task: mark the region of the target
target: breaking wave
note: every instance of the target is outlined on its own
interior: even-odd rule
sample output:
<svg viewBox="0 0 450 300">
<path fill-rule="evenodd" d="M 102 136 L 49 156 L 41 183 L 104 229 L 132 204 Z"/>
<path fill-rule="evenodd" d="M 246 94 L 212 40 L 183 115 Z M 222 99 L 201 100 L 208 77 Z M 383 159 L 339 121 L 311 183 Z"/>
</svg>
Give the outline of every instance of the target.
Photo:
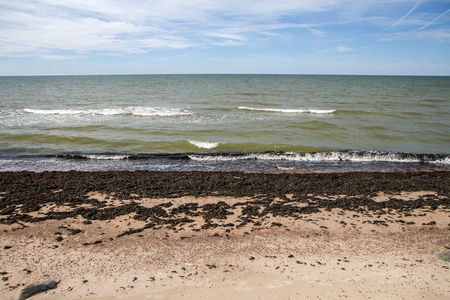
<svg viewBox="0 0 450 300">
<path fill-rule="evenodd" d="M 280 152 L 249 153 L 241 152 L 218 152 L 196 153 L 140 153 L 136 154 L 126 153 L 98 153 L 86 154 L 82 153 L 62 154 L 56 156 L 62 158 L 75 159 L 106 160 L 146 159 L 164 158 L 211 162 L 216 161 L 238 161 L 249 160 L 272 161 L 312 162 L 349 162 L 362 163 L 366 162 L 409 163 L 428 163 L 450 165 L 450 154 L 422 154 L 372 151 L 329 151 L 325 152 L 304 153 Z M 217 147 L 219 143 L 199 142 L 190 140 L 189 142 L 200 148 L 211 149 Z"/>
<path fill-rule="evenodd" d="M 350 162 L 378 162 L 401 163 L 425 163 L 450 164 L 450 156 L 446 154 L 419 154 L 401 153 L 389 152 L 367 151 L 331 151 L 327 152 L 307 153 L 236 153 L 206 154 L 188 154 L 189 158 L 193 160 L 204 161 L 225 161 L 248 160 L 257 160 L 274 161 L 278 160 L 285 161 L 312 162 L 337 162 L 341 161 Z"/>
<path fill-rule="evenodd" d="M 215 148 L 220 144 L 217 142 L 206 142 L 191 140 L 189 140 L 190 143 L 195 146 L 199 148 L 206 149 L 211 149 Z"/>
<path fill-rule="evenodd" d="M 244 110 L 258 111 L 267 112 L 288 113 L 301 113 L 322 114 L 330 114 L 335 112 L 337 110 L 330 110 L 310 109 L 303 109 L 291 108 L 287 109 L 275 108 L 257 108 L 242 106 L 241 106 L 237 108 Z"/>
<path fill-rule="evenodd" d="M 83 157 L 87 159 L 98 160 L 122 160 L 130 158 L 130 155 L 112 154 L 90 154 L 86 155 L 80 155 L 80 157 Z"/>
<path fill-rule="evenodd" d="M 54 171 L 177 171 L 262 172 L 293 172 L 297 170 L 311 172 L 376 172 L 421 171 L 450 171 L 450 154 L 419 154 L 365 151 L 330 151 L 328 152 L 306 153 L 285 153 L 277 152 L 255 153 L 235 152 L 181 153 L 122 153 L 118 152 L 102 153 L 66 153 L 43 155 L 0 155 L 0 170 L 5 171 L 31 171 L 35 172 Z"/>
<path fill-rule="evenodd" d="M 24 112 L 29 113 L 43 115 L 102 115 L 106 116 L 119 115 L 150 116 L 172 116 L 189 115 L 194 113 L 186 109 L 181 108 L 161 107 L 110 107 L 112 108 L 90 109 L 33 109 L 27 108 L 23 109 Z"/>
</svg>

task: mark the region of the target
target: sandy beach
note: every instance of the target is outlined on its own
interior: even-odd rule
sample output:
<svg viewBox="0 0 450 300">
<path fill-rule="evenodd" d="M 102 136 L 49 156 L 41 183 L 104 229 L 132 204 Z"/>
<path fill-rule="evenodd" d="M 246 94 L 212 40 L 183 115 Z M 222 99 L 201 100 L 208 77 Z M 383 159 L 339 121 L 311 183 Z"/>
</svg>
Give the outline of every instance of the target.
<svg viewBox="0 0 450 300">
<path fill-rule="evenodd" d="M 29 299 L 344 299 L 450 299 L 450 263 L 436 258 L 434 253 L 450 251 L 450 172 L 398 173 L 274 174 L 195 172 L 77 172 L 12 173 L 3 172 L 0 176 L 0 263 L 2 299 L 14 299 L 21 288 L 31 283 L 51 278 L 59 283 L 56 288 L 33 296 Z"/>
</svg>

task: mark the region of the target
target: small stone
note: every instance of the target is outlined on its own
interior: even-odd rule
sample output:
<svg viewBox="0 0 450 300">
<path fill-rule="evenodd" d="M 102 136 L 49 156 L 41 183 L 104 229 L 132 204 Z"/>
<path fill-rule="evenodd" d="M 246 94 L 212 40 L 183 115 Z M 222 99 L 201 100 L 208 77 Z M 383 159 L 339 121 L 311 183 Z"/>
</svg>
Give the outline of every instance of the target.
<svg viewBox="0 0 450 300">
<path fill-rule="evenodd" d="M 44 281 L 37 283 L 29 285 L 20 290 L 16 297 L 16 300 L 22 300 L 26 299 L 30 297 L 34 294 L 39 292 L 49 290 L 47 289 L 52 289 L 56 288 L 57 284 L 57 282 L 49 279 Z"/>
<path fill-rule="evenodd" d="M 2 248 L 6 250 L 8 249 L 11 249 L 13 247 L 11 246 L 7 246 L 9 245 L 5 246 Z"/>
<path fill-rule="evenodd" d="M 437 252 L 433 254 L 435 255 L 434 256 L 438 259 L 445 261 L 450 262 L 450 252 Z"/>
</svg>

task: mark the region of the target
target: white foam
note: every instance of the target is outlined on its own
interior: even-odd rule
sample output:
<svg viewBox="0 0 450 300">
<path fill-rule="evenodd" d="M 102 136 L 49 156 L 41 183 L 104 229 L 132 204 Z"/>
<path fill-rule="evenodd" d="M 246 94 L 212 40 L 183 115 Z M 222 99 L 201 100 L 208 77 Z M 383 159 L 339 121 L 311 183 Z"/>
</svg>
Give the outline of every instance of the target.
<svg viewBox="0 0 450 300">
<path fill-rule="evenodd" d="M 126 159 L 130 156 L 126 155 L 117 155 L 99 154 L 93 154 L 91 155 L 82 155 L 85 157 L 89 159 L 98 160 L 121 160 Z"/>
<path fill-rule="evenodd" d="M 158 107 L 157 107 L 130 107 L 129 110 L 133 115 L 140 116 L 174 116 L 187 115 L 194 114 L 190 111 L 185 109 L 178 108 Z"/>
<path fill-rule="evenodd" d="M 245 110 L 258 111 L 268 112 L 289 113 L 302 113 L 323 114 L 330 114 L 335 112 L 335 110 L 329 110 L 309 109 L 299 109 L 291 108 L 287 109 L 275 108 L 257 108 L 241 106 L 240 105 L 239 109 Z"/>
<path fill-rule="evenodd" d="M 73 115 L 82 114 L 83 112 L 82 110 L 62 109 L 49 110 L 39 109 L 29 109 L 27 108 L 23 111 L 30 113 L 44 115 Z"/>
<path fill-rule="evenodd" d="M 286 171 L 295 170 L 295 168 L 293 167 L 285 167 L 277 166 L 276 168 L 280 170 Z"/>
<path fill-rule="evenodd" d="M 90 109 L 86 110 L 86 114 L 97 115 L 116 115 L 127 114 L 127 110 L 123 108 L 105 108 L 103 109 Z"/>
<path fill-rule="evenodd" d="M 430 161 L 430 163 L 441 164 L 450 164 L 450 157 L 444 157 L 446 158 L 439 159 L 435 161 Z"/>
<path fill-rule="evenodd" d="M 89 109 L 32 109 L 26 108 L 22 111 L 29 113 L 44 115 L 104 115 L 108 116 L 113 115 L 123 115 L 146 116 L 172 116 L 189 115 L 193 113 L 186 109 L 181 108 L 161 107 L 109 107 L 111 108 Z"/>
<path fill-rule="evenodd" d="M 276 160 L 287 161 L 310 162 L 336 162 L 340 161 L 355 162 L 378 162 L 401 163 L 423 163 L 421 162 L 440 164 L 450 164 L 450 160 L 449 157 L 433 159 L 424 157 L 421 158 L 414 155 L 404 155 L 397 153 L 381 153 L 376 151 L 358 152 L 346 152 L 332 151 L 330 152 L 306 153 L 252 153 L 240 155 L 197 155 L 193 154 L 188 156 L 193 160 L 202 161 L 227 161 L 250 160 L 261 160 L 272 161 Z"/>
<path fill-rule="evenodd" d="M 189 140 L 190 143 L 199 148 L 207 149 L 211 149 L 215 148 L 220 144 L 217 142 L 203 142 L 199 141 Z"/>
</svg>

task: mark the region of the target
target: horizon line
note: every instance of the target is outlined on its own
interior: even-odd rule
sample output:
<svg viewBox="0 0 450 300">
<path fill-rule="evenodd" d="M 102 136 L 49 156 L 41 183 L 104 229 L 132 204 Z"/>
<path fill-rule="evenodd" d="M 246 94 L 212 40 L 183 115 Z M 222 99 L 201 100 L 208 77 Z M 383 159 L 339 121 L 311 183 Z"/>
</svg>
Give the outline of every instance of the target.
<svg viewBox="0 0 450 300">
<path fill-rule="evenodd" d="M 93 74 L 27 74 L 5 75 L 0 75 L 0 77 L 36 77 L 69 76 L 156 76 L 189 75 L 267 75 L 292 76 L 365 76 L 406 77 L 450 77 L 450 74 L 446 75 L 434 75 L 412 74 L 336 74 L 314 73 L 248 73 L 95 73 Z"/>
</svg>

